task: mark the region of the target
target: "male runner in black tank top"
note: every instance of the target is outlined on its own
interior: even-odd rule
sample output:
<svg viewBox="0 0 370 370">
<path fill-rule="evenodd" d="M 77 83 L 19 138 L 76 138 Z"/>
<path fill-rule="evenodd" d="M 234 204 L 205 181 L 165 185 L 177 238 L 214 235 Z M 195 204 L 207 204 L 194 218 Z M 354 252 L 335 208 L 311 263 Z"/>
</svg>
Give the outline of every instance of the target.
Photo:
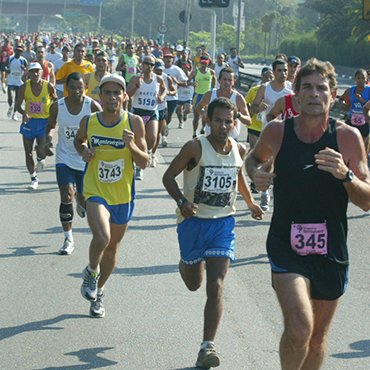
<svg viewBox="0 0 370 370">
<path fill-rule="evenodd" d="M 284 317 L 284 330 L 280 344 L 280 358 L 282 370 L 320 369 L 324 357 L 328 330 L 340 297 L 346 289 L 348 265 L 347 234 L 347 199 L 365 211 L 370 210 L 370 177 L 363 142 L 358 132 L 342 122 L 329 119 L 329 110 L 335 99 L 337 85 L 334 68 L 329 62 L 322 62 L 312 58 L 298 74 L 295 87 L 300 107 L 300 115 L 284 122 L 276 121 L 266 127 L 255 147 L 246 160 L 246 167 L 258 190 L 266 190 L 274 181 L 274 211 L 267 241 L 267 249 L 272 271 L 272 280 Z M 274 161 L 274 173 L 266 171 L 270 167 L 271 157 Z"/>
</svg>

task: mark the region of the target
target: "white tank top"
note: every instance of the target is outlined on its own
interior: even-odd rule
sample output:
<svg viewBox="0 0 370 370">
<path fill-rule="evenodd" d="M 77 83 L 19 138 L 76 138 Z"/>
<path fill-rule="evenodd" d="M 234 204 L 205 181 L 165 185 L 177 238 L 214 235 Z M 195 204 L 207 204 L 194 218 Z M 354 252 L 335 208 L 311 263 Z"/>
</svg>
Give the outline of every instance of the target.
<svg viewBox="0 0 370 370">
<path fill-rule="evenodd" d="M 235 127 L 231 133 L 230 132 L 230 137 L 231 137 L 236 140 L 237 140 L 238 137 L 240 133 L 240 128 L 241 128 L 239 119 L 237 119 L 237 123 Z M 237 97 L 237 94 L 235 90 L 233 90 L 232 94 L 229 99 L 233 104 L 237 105 L 236 101 Z M 212 92 L 209 104 L 218 97 L 217 94 L 218 89 L 212 89 Z M 208 136 L 211 132 L 210 128 L 207 123 L 205 127 L 205 136 Z"/>
<path fill-rule="evenodd" d="M 206 219 L 215 219 L 229 216 L 235 213 L 236 209 L 235 205 L 238 186 L 238 174 L 243 164 L 243 161 L 239 153 L 237 142 L 229 137 L 232 147 L 229 153 L 224 155 L 216 152 L 207 138 L 201 135 L 199 138 L 201 146 L 201 157 L 198 164 L 190 171 L 184 169 L 184 180 L 183 187 L 184 195 L 187 200 L 198 205 L 198 209 L 195 217 Z M 177 208 L 178 223 L 183 222 L 183 217 Z"/>
<path fill-rule="evenodd" d="M 166 99 L 167 101 L 167 94 L 166 97 L 164 101 L 159 103 L 158 104 L 158 111 L 162 111 L 162 110 L 166 109 L 167 105 Z M 167 92 L 169 88 L 168 81 L 168 75 L 165 73 L 163 71 L 161 76 L 164 81 L 166 88 Z"/>
<path fill-rule="evenodd" d="M 85 167 L 85 163 L 77 152 L 74 146 L 74 139 L 83 117 L 91 114 L 91 104 L 92 98 L 85 96 L 80 113 L 76 115 L 72 115 L 68 110 L 64 98 L 58 99 L 58 114 L 57 118 L 58 130 L 58 142 L 56 148 L 56 164 L 64 164 L 73 169 L 83 171 Z"/>
<path fill-rule="evenodd" d="M 133 96 L 132 106 L 136 109 L 140 109 L 150 111 L 154 111 L 158 109 L 158 103 L 157 99 L 159 91 L 159 84 L 157 78 L 157 74 L 156 76 L 153 72 L 152 76 L 152 80 L 150 83 L 146 83 L 144 80 L 140 87 L 140 88 L 136 90 L 135 94 Z"/>
<path fill-rule="evenodd" d="M 275 91 L 271 86 L 271 82 L 266 85 L 264 96 L 264 101 L 268 106 L 265 111 L 262 112 L 262 118 L 263 128 L 266 127 L 267 123 L 268 123 L 266 119 L 267 115 L 273 107 L 276 101 L 280 98 L 286 95 L 291 94 L 293 93 L 291 89 L 289 87 L 287 83 L 286 83 L 284 88 L 279 91 Z"/>
</svg>

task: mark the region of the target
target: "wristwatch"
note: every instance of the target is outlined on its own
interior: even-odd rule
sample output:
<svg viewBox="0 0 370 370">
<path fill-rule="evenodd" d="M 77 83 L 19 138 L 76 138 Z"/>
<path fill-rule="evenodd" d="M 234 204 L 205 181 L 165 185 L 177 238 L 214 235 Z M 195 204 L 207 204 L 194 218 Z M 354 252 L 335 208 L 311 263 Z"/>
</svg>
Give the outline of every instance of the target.
<svg viewBox="0 0 370 370">
<path fill-rule="evenodd" d="M 182 197 L 177 201 L 177 205 L 181 210 L 181 208 L 187 201 L 188 200 L 184 197 Z"/>
<path fill-rule="evenodd" d="M 340 181 L 344 182 L 351 182 L 353 180 L 354 176 L 354 174 L 352 170 L 348 170 L 346 174 L 346 177 Z"/>
</svg>

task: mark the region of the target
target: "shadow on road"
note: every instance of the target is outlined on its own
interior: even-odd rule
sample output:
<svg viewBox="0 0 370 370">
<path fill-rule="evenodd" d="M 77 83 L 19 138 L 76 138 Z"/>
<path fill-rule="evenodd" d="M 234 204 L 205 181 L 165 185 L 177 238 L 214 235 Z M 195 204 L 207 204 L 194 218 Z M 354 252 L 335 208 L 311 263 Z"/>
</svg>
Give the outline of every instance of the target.
<svg viewBox="0 0 370 370">
<path fill-rule="evenodd" d="M 60 369 L 71 370 L 69 369 L 78 370 L 102 368 L 117 365 L 119 362 L 112 361 L 98 356 L 99 353 L 104 353 L 109 350 L 114 349 L 114 347 L 98 347 L 96 348 L 84 349 L 79 351 L 73 352 L 65 353 L 65 355 L 70 356 L 77 356 L 80 362 L 82 362 L 85 364 L 75 365 L 71 365 L 59 367 L 49 367 L 37 369 L 38 370 L 49 370 L 54 369 L 52 370 Z"/>
<path fill-rule="evenodd" d="M 231 268 L 243 266 L 248 265 L 269 264 L 266 254 L 259 254 L 259 255 L 251 257 L 243 258 L 238 258 L 231 262 L 230 266 Z"/>
<path fill-rule="evenodd" d="M 354 351 L 350 352 L 347 352 L 335 354 L 332 355 L 332 357 L 344 359 L 350 359 L 359 358 L 370 357 L 370 340 L 361 340 L 350 344 L 350 348 Z"/>
<path fill-rule="evenodd" d="M 15 250 L 11 253 L 4 254 L 0 254 L 0 258 L 21 257 L 29 256 L 52 255 L 56 255 L 59 253 L 55 252 L 40 252 L 42 253 L 35 252 L 35 250 L 43 248 L 48 248 L 51 246 L 25 246 L 21 247 L 9 247 L 5 249 L 11 250 Z"/>
<path fill-rule="evenodd" d="M 65 315 L 60 315 L 54 318 L 38 321 L 16 326 L 14 327 L 0 328 L 0 341 L 26 332 L 29 332 L 45 330 L 63 330 L 63 327 L 52 327 L 50 326 L 69 319 L 87 318 L 91 319 L 88 315 L 72 314 L 63 314 Z"/>
</svg>

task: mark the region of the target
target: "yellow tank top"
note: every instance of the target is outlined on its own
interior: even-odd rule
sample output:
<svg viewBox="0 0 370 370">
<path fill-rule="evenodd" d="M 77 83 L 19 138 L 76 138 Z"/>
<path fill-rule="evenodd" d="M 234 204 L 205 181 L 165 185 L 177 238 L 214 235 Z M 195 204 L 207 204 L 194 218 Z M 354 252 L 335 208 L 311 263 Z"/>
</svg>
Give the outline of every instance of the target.
<svg viewBox="0 0 370 370">
<path fill-rule="evenodd" d="M 211 90 L 212 84 L 211 86 L 212 79 L 212 75 L 210 69 L 209 69 L 204 73 L 203 73 L 198 69 L 195 75 L 195 88 L 194 90 L 196 94 L 205 94 L 206 92 Z"/>
<path fill-rule="evenodd" d="M 37 96 L 34 95 L 31 88 L 31 82 L 29 79 L 26 83 L 26 86 L 24 95 L 25 105 L 25 109 L 28 115 L 33 118 L 49 118 L 49 112 L 52 101 L 49 93 L 48 82 L 42 79 L 42 88 L 41 93 Z"/>
<path fill-rule="evenodd" d="M 94 113 L 89 117 L 87 125 L 88 146 L 95 149 L 95 155 L 91 161 L 87 164 L 84 177 L 84 194 L 86 199 L 96 196 L 102 198 L 110 205 L 115 205 L 128 203 L 134 199 L 135 192 L 134 187 L 134 169 L 132 156 L 130 150 L 125 148 L 122 137 L 124 129 L 132 130 L 129 115 L 126 110 L 119 121 L 112 126 L 105 125 L 100 119 L 100 113 Z"/>
<path fill-rule="evenodd" d="M 100 93 L 99 84 L 100 82 L 96 79 L 95 74 L 96 73 L 91 73 L 89 80 L 88 87 L 87 85 L 86 95 L 99 102 L 100 102 L 100 98 L 99 93 Z"/>
<path fill-rule="evenodd" d="M 216 152 L 207 138 L 201 135 L 199 138 L 202 152 L 201 157 L 197 165 L 191 170 L 184 170 L 183 175 L 183 190 L 185 198 L 189 201 L 198 205 L 198 209 L 195 217 L 206 219 L 215 219 L 229 216 L 237 212 L 235 207 L 238 185 L 238 174 L 243 164 L 243 161 L 239 153 L 237 142 L 233 139 L 229 138 L 232 147 L 229 153 L 224 155 Z M 184 219 L 177 207 L 177 222 L 181 223 Z"/>
</svg>

